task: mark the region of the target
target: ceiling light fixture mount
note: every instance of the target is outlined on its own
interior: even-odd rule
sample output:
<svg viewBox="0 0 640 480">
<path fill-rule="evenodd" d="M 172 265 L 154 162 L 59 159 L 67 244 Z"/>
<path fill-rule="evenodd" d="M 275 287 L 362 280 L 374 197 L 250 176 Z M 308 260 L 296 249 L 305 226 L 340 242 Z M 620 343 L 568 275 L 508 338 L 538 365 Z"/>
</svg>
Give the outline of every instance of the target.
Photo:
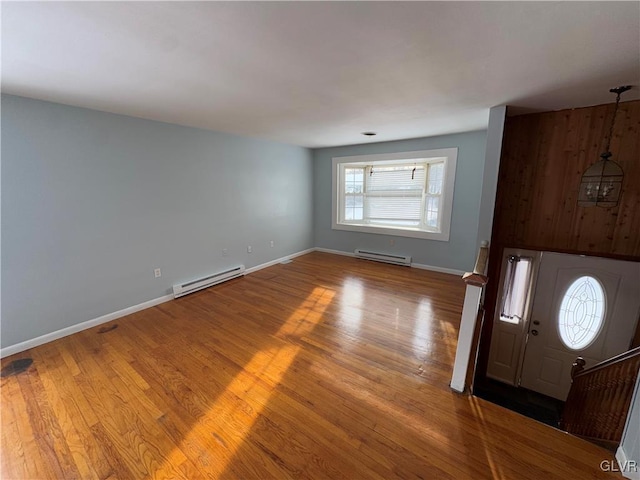
<svg viewBox="0 0 640 480">
<path fill-rule="evenodd" d="M 621 94 L 631 89 L 631 86 L 622 86 L 610 89 L 610 92 L 616 94 L 616 101 L 609 131 L 606 141 L 605 151 L 600 155 L 601 159 L 586 170 L 583 175 L 581 181 L 578 199 L 578 205 L 583 207 L 594 206 L 598 206 L 607 208 L 614 207 L 618 204 L 622 188 L 622 182 L 624 177 L 624 173 L 620 165 L 610 159 L 612 155 L 610 151 L 610 146 Z"/>
</svg>

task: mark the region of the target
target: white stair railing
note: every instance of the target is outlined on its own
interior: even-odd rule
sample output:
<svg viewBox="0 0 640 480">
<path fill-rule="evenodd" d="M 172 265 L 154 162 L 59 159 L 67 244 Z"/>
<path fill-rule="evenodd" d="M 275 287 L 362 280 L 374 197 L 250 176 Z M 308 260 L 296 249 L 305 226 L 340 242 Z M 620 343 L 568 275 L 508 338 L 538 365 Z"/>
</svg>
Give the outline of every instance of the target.
<svg viewBox="0 0 640 480">
<path fill-rule="evenodd" d="M 452 377 L 450 385 L 452 389 L 460 393 L 464 392 L 466 385 L 466 380 L 476 326 L 482 292 L 487 282 L 487 278 L 485 274 L 489 249 L 487 241 L 483 241 L 480 247 L 473 272 L 468 272 L 464 274 L 462 278 L 466 284 L 466 289 L 462 312 L 457 346 Z"/>
</svg>

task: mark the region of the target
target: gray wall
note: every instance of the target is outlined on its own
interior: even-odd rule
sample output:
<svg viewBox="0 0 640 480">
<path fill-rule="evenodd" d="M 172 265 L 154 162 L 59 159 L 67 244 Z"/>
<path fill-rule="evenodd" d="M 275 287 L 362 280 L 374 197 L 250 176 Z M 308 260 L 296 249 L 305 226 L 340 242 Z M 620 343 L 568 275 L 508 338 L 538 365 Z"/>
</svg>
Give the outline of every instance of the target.
<svg viewBox="0 0 640 480">
<path fill-rule="evenodd" d="M 2 348 L 168 294 L 172 285 L 243 262 L 248 268 L 313 246 L 312 201 L 312 161 L 309 149 L 11 96 L 2 96 L 2 329 Z M 153 268 L 162 268 L 162 278 L 154 279 Z M 247 254 L 247 245 L 253 246 L 253 254 Z M 228 249 L 228 256 L 222 256 L 222 248 Z"/>
<path fill-rule="evenodd" d="M 348 252 L 352 252 L 356 248 L 367 248 L 385 252 L 411 255 L 415 263 L 460 270 L 469 270 L 473 268 L 478 247 L 477 242 L 480 204 L 482 193 L 482 188 L 486 142 L 486 130 L 459 134 L 398 141 L 319 149 L 314 150 L 314 222 L 315 246 L 319 247 Z M 447 148 L 458 147 L 458 152 L 450 240 L 446 242 L 375 234 L 335 230 L 331 229 L 332 189 L 332 158 L 334 157 Z M 390 246 L 390 240 L 394 240 L 395 246 Z"/>
</svg>

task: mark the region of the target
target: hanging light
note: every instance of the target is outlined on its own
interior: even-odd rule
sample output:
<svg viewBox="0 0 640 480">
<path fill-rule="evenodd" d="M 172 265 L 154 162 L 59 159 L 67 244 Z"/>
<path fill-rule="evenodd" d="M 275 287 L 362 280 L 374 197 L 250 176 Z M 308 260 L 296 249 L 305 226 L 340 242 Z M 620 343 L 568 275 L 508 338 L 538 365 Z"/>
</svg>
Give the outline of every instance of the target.
<svg viewBox="0 0 640 480">
<path fill-rule="evenodd" d="M 619 200 L 624 174 L 622 168 L 615 162 L 609 159 L 612 155 L 610 151 L 610 145 L 621 94 L 631 89 L 631 86 L 623 86 L 610 89 L 610 92 L 616 94 L 616 103 L 606 143 L 605 152 L 601 154 L 601 160 L 594 164 L 586 170 L 582 177 L 578 199 L 578 206 L 589 206 L 612 207 L 616 206 Z"/>
</svg>

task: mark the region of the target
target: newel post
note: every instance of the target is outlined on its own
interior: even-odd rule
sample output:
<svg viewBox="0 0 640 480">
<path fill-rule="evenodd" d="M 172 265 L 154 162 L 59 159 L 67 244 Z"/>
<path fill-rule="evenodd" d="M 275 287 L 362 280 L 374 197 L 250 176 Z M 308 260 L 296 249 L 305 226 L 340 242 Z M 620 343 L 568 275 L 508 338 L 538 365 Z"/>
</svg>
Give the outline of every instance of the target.
<svg viewBox="0 0 640 480">
<path fill-rule="evenodd" d="M 467 372 L 471 355 L 472 346 L 482 291 L 488 280 L 485 274 L 489 248 L 488 247 L 488 242 L 483 241 L 479 250 L 475 266 L 474 271 L 465 273 L 462 278 L 466 284 L 466 290 L 461 319 L 456 353 L 453 370 L 452 379 L 450 385 L 452 389 L 458 392 L 464 392 Z"/>
</svg>

